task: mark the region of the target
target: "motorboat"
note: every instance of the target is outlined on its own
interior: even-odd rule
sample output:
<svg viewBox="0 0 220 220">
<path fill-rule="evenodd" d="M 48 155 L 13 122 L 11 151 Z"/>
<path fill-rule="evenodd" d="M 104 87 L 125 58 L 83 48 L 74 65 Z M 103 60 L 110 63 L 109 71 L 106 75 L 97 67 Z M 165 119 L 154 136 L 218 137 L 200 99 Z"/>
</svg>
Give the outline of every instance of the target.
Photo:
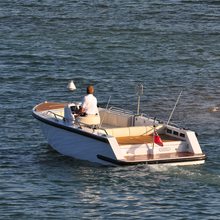
<svg viewBox="0 0 220 220">
<path fill-rule="evenodd" d="M 75 102 L 71 103 L 65 102 L 53 102 L 45 101 L 35 106 L 32 111 L 33 116 L 38 120 L 43 133 L 49 145 L 63 155 L 86 161 L 103 165 L 114 166 L 124 166 L 140 164 L 160 164 L 185 165 L 204 164 L 206 157 L 201 148 L 195 132 L 170 123 L 170 120 L 166 122 L 139 112 L 134 112 L 113 106 L 99 107 L 99 115 L 100 119 L 98 123 L 94 121 L 81 121 L 78 117 L 77 112 L 80 107 L 80 102 Z"/>
</svg>

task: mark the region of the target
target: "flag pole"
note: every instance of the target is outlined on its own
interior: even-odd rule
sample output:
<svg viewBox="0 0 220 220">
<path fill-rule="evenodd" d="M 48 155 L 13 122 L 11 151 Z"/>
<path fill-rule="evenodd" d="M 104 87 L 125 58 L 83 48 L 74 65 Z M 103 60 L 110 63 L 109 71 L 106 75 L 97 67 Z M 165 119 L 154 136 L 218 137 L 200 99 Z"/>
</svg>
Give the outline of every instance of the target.
<svg viewBox="0 0 220 220">
<path fill-rule="evenodd" d="M 153 148 L 155 143 L 160 146 L 164 146 L 162 141 L 158 133 L 157 134 L 156 126 L 156 122 L 155 124 L 156 118 L 154 118 L 154 122 L 153 127 L 154 127 L 153 140 Z"/>
<path fill-rule="evenodd" d="M 156 117 L 154 117 L 153 126 L 153 150 L 154 148 L 154 143 L 155 133 L 155 128 L 156 130 L 155 125 L 155 123 Z"/>
</svg>

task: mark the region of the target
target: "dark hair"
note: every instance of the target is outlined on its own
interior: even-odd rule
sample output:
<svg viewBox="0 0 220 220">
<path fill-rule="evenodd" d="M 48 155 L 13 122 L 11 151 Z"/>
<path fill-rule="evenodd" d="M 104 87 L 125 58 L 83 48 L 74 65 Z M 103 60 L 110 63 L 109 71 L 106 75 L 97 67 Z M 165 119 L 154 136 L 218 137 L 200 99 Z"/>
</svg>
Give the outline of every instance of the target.
<svg viewBox="0 0 220 220">
<path fill-rule="evenodd" d="M 91 85 L 90 84 L 87 88 L 87 94 L 93 94 L 94 92 L 94 87 Z"/>
</svg>

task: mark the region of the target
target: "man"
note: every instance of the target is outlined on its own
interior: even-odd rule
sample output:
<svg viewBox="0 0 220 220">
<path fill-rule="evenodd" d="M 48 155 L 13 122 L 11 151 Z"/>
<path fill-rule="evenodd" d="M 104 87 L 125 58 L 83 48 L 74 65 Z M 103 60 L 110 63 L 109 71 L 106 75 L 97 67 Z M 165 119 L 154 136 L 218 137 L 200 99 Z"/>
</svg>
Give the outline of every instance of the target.
<svg viewBox="0 0 220 220">
<path fill-rule="evenodd" d="M 82 114 L 84 113 L 86 115 L 94 115 L 98 114 L 97 101 L 96 97 L 92 94 L 94 94 L 94 87 L 91 85 L 90 84 L 87 88 L 87 94 L 88 95 L 84 96 L 82 104 L 80 113 Z"/>
<path fill-rule="evenodd" d="M 97 104 L 97 100 L 95 96 L 93 95 L 94 93 L 94 87 L 91 85 L 90 84 L 87 88 L 87 94 L 88 95 L 84 96 L 80 111 L 80 116 L 81 114 L 80 121 L 80 122 L 91 125 L 95 125 L 100 124 L 100 119 Z"/>
</svg>

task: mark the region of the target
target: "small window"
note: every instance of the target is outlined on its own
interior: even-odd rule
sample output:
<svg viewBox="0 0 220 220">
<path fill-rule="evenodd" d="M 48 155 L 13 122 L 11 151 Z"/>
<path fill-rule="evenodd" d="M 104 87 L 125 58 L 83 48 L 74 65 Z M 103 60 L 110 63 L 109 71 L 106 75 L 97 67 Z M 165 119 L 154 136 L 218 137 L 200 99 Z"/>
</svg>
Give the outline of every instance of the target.
<svg viewBox="0 0 220 220">
<path fill-rule="evenodd" d="M 185 134 L 181 133 L 180 132 L 180 137 L 181 137 L 185 138 Z"/>
<path fill-rule="evenodd" d="M 179 133 L 177 131 L 173 131 L 173 134 L 177 136 L 178 136 Z"/>
<path fill-rule="evenodd" d="M 172 134 L 172 130 L 168 129 L 167 128 L 167 133 Z"/>
</svg>

